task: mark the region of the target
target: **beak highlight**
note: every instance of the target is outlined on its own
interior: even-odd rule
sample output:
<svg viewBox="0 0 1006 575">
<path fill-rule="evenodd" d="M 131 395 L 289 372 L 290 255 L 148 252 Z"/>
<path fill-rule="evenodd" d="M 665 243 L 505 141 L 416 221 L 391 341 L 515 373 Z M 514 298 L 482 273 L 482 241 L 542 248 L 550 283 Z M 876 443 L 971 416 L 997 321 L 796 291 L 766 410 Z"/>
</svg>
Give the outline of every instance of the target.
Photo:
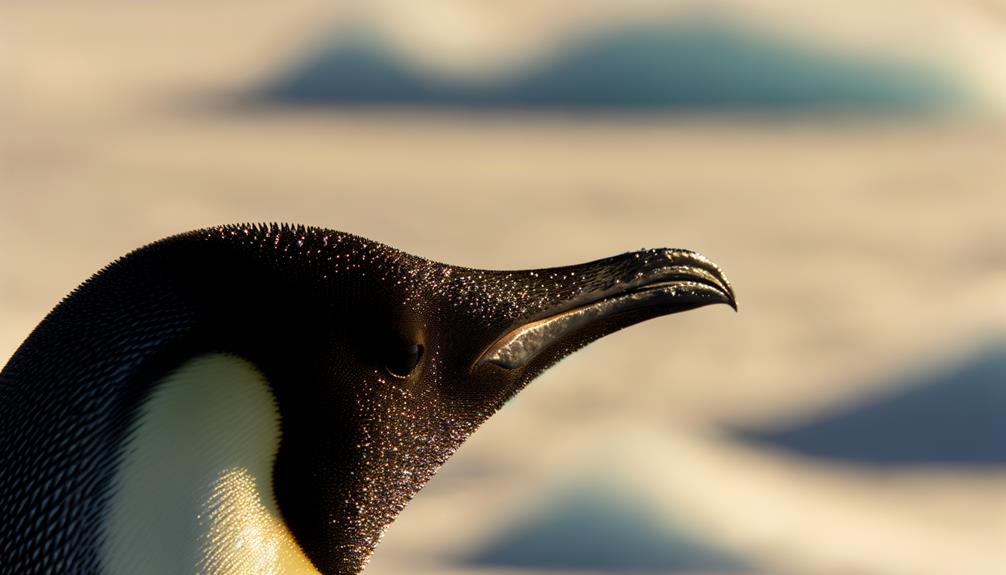
<svg viewBox="0 0 1006 575">
<path fill-rule="evenodd" d="M 575 296 L 557 304 L 512 328 L 483 351 L 473 367 L 488 363 L 507 369 L 523 368 L 544 351 L 603 324 L 603 332 L 589 339 L 594 339 L 643 320 L 718 303 L 726 304 L 737 310 L 736 298 L 732 287 L 718 266 L 700 254 L 686 250 L 661 249 L 630 253 L 574 267 L 571 277 L 590 277 L 592 282 Z M 558 270 L 569 272 L 571 268 Z"/>
</svg>

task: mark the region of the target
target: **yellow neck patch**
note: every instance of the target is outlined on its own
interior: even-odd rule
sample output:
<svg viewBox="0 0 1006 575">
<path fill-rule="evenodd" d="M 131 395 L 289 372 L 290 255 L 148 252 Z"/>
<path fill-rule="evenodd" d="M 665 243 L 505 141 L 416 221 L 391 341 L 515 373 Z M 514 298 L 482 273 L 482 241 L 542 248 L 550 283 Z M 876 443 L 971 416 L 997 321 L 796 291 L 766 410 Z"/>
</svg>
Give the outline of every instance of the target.
<svg viewBox="0 0 1006 575">
<path fill-rule="evenodd" d="M 318 575 L 279 515 L 272 490 L 272 466 L 280 441 L 280 421 L 274 398 L 264 376 L 246 361 L 233 356 L 216 354 L 193 359 L 158 383 L 133 425 L 122 462 L 118 470 L 104 533 L 102 554 L 104 575 L 175 575 L 186 572 L 202 575 Z"/>
</svg>

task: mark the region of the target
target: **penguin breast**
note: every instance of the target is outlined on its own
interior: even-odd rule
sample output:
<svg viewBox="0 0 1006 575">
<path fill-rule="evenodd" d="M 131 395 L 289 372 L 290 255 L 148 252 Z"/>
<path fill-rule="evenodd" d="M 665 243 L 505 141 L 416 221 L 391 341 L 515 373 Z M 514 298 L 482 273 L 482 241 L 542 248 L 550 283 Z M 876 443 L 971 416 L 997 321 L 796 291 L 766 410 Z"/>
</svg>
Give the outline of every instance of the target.
<svg viewBox="0 0 1006 575">
<path fill-rule="evenodd" d="M 104 575 L 196 573 L 200 575 L 318 575 L 283 521 L 272 490 L 272 469 L 281 434 L 279 413 L 268 381 L 251 363 L 232 355 L 214 354 L 192 359 L 157 383 L 135 417 L 126 440 L 110 497 L 104 528 L 102 555 Z"/>
</svg>

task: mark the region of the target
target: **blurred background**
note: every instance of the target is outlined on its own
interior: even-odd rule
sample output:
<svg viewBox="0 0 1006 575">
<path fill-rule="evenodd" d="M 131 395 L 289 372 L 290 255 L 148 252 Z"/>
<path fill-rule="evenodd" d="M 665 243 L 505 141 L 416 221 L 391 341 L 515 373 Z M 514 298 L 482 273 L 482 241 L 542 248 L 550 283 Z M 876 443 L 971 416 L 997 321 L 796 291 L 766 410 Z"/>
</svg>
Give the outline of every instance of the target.
<svg viewBox="0 0 1006 575">
<path fill-rule="evenodd" d="M 1006 565 L 1006 33 L 1004 0 L 878 0 L 866 2 L 744 0 L 485 2 L 456 0 L 337 2 L 2 2 L 0 10 L 0 356 L 4 362 L 47 311 L 82 280 L 126 251 L 171 234 L 220 223 L 279 221 L 309 224 L 356 233 L 441 262 L 485 268 L 534 268 L 582 262 L 642 247 L 686 247 L 701 251 L 725 267 L 739 294 L 740 314 L 720 306 L 653 321 L 603 339 L 546 373 L 476 434 L 391 527 L 366 573 L 468 574 L 687 573 L 894 575 L 999 574 Z"/>
</svg>

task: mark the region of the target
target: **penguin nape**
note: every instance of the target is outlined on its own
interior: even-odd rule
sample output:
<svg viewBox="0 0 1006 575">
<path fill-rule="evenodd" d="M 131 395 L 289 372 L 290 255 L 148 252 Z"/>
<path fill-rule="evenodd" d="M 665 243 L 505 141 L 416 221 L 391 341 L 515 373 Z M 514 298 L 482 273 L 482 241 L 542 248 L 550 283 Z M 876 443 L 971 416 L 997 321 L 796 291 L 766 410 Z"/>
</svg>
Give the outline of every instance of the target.
<svg viewBox="0 0 1006 575">
<path fill-rule="evenodd" d="M 386 527 L 453 452 L 488 417 L 548 366 L 597 338 L 648 319 L 716 303 L 736 306 L 732 288 L 716 265 L 692 251 L 671 249 L 644 250 L 574 266 L 526 271 L 489 271 L 441 265 L 353 235 L 315 228 L 268 225 L 234 225 L 196 231 L 156 242 L 115 261 L 76 289 L 41 322 L 0 373 L 0 574 L 351 574 L 360 573 Z"/>
</svg>

